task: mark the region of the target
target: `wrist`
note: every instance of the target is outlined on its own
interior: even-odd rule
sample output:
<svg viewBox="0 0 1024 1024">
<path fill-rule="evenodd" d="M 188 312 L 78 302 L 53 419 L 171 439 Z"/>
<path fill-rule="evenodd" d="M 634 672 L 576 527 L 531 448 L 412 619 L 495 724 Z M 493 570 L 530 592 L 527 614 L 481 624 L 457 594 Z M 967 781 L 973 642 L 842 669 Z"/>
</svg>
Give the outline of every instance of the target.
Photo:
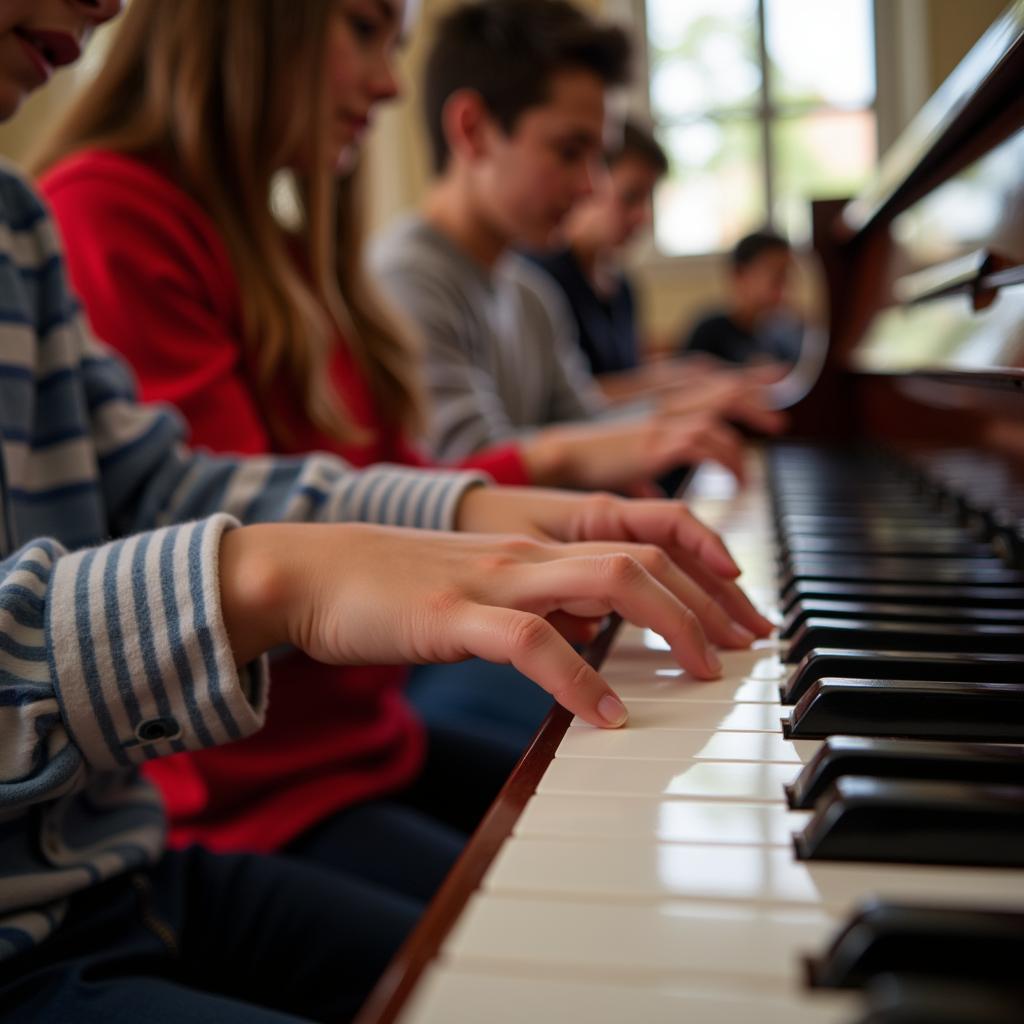
<svg viewBox="0 0 1024 1024">
<path fill-rule="evenodd" d="M 571 471 L 569 455 L 569 447 L 566 443 L 562 431 L 557 428 L 548 428 L 539 432 L 522 444 L 521 454 L 531 483 L 536 486 L 571 485 Z"/>
<path fill-rule="evenodd" d="M 266 651 L 289 641 L 286 611 L 293 606 L 292 579 L 296 553 L 293 545 L 281 542 L 285 539 L 277 535 L 287 527 L 260 525 L 237 528 L 226 532 L 221 542 L 219 561 L 219 576 L 222 616 L 236 662 L 240 666 L 249 663 Z"/>
</svg>

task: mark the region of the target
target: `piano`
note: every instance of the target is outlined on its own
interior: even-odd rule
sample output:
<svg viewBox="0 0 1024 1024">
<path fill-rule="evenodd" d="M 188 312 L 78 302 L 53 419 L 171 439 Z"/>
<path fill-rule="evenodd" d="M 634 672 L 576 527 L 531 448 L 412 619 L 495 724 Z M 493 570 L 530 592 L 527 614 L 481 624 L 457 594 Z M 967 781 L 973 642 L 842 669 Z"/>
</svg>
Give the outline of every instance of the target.
<svg viewBox="0 0 1024 1024">
<path fill-rule="evenodd" d="M 813 204 L 814 241 L 829 289 L 828 347 L 817 379 L 792 409 L 793 436 L 752 451 L 748 485 L 741 492 L 713 468 L 700 470 L 687 500 L 728 540 L 750 594 L 779 624 L 777 635 L 744 652 L 724 652 L 724 677 L 711 683 L 686 678 L 657 636 L 629 625 L 611 625 L 587 652 L 631 710 L 626 730 L 597 731 L 557 707 L 543 725 L 424 918 L 360 1014 L 360 1024 L 551 1024 L 564 1021 L 714 1024 L 1005 1024 L 1024 1019 L 1024 367 L 1024 3 L 1018 0 L 978 43 L 889 153 L 871 186 L 853 201 Z"/>
</svg>

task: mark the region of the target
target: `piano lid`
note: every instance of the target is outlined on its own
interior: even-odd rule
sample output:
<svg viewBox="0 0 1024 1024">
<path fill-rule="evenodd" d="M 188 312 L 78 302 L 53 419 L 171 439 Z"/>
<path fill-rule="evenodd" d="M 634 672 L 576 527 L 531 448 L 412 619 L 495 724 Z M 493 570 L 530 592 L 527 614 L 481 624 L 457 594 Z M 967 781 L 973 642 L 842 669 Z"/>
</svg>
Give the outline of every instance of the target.
<svg viewBox="0 0 1024 1024">
<path fill-rule="evenodd" d="M 875 316 L 850 362 L 854 369 L 876 373 L 958 374 L 976 377 L 978 383 L 996 382 L 1011 386 L 1024 375 L 1024 133 L 1022 129 L 895 218 L 890 226 L 892 281 L 888 302 Z"/>
<path fill-rule="evenodd" d="M 954 150 L 986 124 L 993 107 L 1003 106 L 1007 99 L 1020 95 L 1020 62 L 1024 45 L 1024 0 L 1014 0 L 1001 18 L 992 25 L 922 108 L 884 157 L 874 178 L 857 197 L 848 203 L 842 214 L 843 225 L 849 233 L 862 232 L 877 218 L 904 204 L 915 190 L 923 190 L 934 166 L 945 161 Z"/>
</svg>

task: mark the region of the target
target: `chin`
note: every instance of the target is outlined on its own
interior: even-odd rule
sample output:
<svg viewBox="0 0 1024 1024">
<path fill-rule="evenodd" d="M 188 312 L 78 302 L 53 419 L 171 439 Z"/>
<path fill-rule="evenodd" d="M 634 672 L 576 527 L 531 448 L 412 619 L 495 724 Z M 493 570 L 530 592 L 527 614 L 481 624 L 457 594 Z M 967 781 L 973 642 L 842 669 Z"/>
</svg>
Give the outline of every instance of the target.
<svg viewBox="0 0 1024 1024">
<path fill-rule="evenodd" d="M 5 120 L 13 116 L 18 110 L 25 97 L 24 91 L 11 83 L 0 83 L 0 120 Z"/>
<path fill-rule="evenodd" d="M 535 231 L 526 243 L 527 247 L 539 251 L 548 251 L 559 247 L 562 242 L 562 235 L 561 230 L 562 222 L 552 225 L 548 225 Z"/>
<path fill-rule="evenodd" d="M 333 164 L 334 173 L 339 177 L 343 177 L 351 173 L 355 168 L 357 164 L 359 155 L 359 147 L 353 143 L 348 143 L 335 152 Z"/>
</svg>

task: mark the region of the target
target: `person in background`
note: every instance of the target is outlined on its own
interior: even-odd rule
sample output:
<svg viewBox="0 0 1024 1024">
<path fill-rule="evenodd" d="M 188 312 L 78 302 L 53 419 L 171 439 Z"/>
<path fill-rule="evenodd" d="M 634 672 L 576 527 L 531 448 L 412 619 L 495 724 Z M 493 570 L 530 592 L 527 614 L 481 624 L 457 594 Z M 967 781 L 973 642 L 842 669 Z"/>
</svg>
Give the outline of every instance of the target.
<svg viewBox="0 0 1024 1024">
<path fill-rule="evenodd" d="M 376 462 L 424 464 L 409 439 L 419 411 L 412 349 L 375 296 L 361 264 L 356 182 L 349 173 L 375 106 L 394 95 L 393 51 L 404 29 L 403 8 L 355 0 L 227 0 L 223 2 L 134 0 L 103 68 L 43 147 L 41 184 L 68 241 L 71 273 L 95 328 L 129 359 L 141 378 L 144 398 L 175 401 L 186 414 L 196 442 L 217 450 L 287 454 L 326 449 L 360 466 Z M 278 654 L 273 667 L 280 686 L 262 731 L 243 742 L 160 761 L 147 770 L 164 791 L 176 846 L 198 841 L 217 851 L 279 852 L 363 877 L 422 908 L 517 759 L 525 739 L 498 722 L 489 730 L 448 721 L 424 726 L 402 695 L 408 673 L 401 667 L 320 665 L 298 650 Z M 501 686 L 530 708 L 530 734 L 550 702 L 509 667 L 474 663 L 455 669 L 493 704 Z M 511 484 L 526 480 L 520 451 L 510 443 L 465 462 Z M 294 203 L 289 226 L 275 216 L 270 199 L 285 170 Z"/>
<path fill-rule="evenodd" d="M 690 409 L 685 416 L 640 415 L 611 421 L 608 405 L 579 351 L 570 313 L 555 283 L 514 249 L 550 247 L 575 206 L 591 194 L 602 155 L 606 90 L 627 80 L 630 45 L 623 30 L 596 21 L 567 0 L 497 0 L 461 4 L 440 21 L 424 73 L 423 100 L 436 177 L 419 213 L 402 219 L 375 242 L 371 265 L 397 305 L 415 322 L 425 342 L 427 385 L 432 401 L 431 442 L 441 458 L 457 458 L 517 439 L 528 448 L 532 477 L 587 488 L 643 483 L 678 463 L 712 458 L 737 470 L 738 439 L 720 417 L 763 423 L 763 410 L 750 402 Z"/>
<path fill-rule="evenodd" d="M 793 272 L 793 256 L 789 241 L 770 229 L 748 234 L 738 242 L 729 257 L 728 292 L 725 308 L 707 314 L 696 323 L 680 349 L 683 355 L 703 353 L 732 364 L 745 364 L 760 360 L 794 364 L 799 357 L 802 333 L 802 326 L 787 304 L 787 291 Z"/>
<path fill-rule="evenodd" d="M 648 361 L 640 337 L 634 290 L 620 263 L 626 250 L 651 223 L 654 188 L 669 170 L 668 157 L 650 130 L 628 118 L 616 134 L 616 144 L 605 149 L 606 172 L 595 174 L 594 192 L 574 206 L 560 232 L 561 244 L 549 251 L 529 251 L 525 254 L 556 281 L 571 311 L 579 343 L 595 379 L 609 403 L 655 400 L 666 410 L 682 411 L 710 406 L 727 413 L 745 402 L 750 410 L 761 409 L 756 426 L 769 434 L 782 428 L 782 416 L 763 407 L 767 375 L 723 371 L 716 362 L 697 357 Z"/>
<path fill-rule="evenodd" d="M 22 178 L 4 167 L 0 172 L 0 368 L 3 381 L 0 468 L 0 1012 L 8 1024 L 99 1024 L 113 1020 L 265 1023 L 349 1019 L 411 923 L 400 901 L 364 882 L 278 858 L 165 852 L 162 805 L 138 768 L 172 752 L 229 743 L 260 729 L 268 702 L 266 650 L 284 644 L 334 664 L 397 663 L 483 656 L 516 664 L 594 726 L 617 727 L 627 718 L 620 700 L 569 645 L 612 608 L 659 632 L 699 677 L 717 671 L 696 618 L 679 599 L 689 588 L 681 564 L 731 581 L 737 570 L 717 537 L 670 504 L 495 488 L 476 475 L 383 467 L 357 472 L 336 457 L 221 459 L 187 449 L 181 420 L 170 410 L 139 405 L 125 365 L 92 336 L 68 283 L 54 223 Z M 120 11 L 120 0 L 0 0 L 0 118 L 10 118 L 25 96 L 78 57 L 94 28 Z M 449 535 L 450 528 L 510 530 L 523 536 Z M 612 543 L 560 543 L 604 534 Z"/>
<path fill-rule="evenodd" d="M 561 230 L 562 242 L 556 249 L 526 253 L 559 284 L 572 312 L 578 340 L 592 372 L 607 398 L 632 397 L 643 387 L 640 372 L 643 355 L 638 326 L 634 290 L 620 263 L 624 249 L 652 222 L 652 198 L 656 184 L 669 170 L 668 158 L 652 134 L 628 119 L 617 134 L 616 144 L 605 150 L 606 173 L 597 173 L 593 193 L 574 207 Z"/>
</svg>

